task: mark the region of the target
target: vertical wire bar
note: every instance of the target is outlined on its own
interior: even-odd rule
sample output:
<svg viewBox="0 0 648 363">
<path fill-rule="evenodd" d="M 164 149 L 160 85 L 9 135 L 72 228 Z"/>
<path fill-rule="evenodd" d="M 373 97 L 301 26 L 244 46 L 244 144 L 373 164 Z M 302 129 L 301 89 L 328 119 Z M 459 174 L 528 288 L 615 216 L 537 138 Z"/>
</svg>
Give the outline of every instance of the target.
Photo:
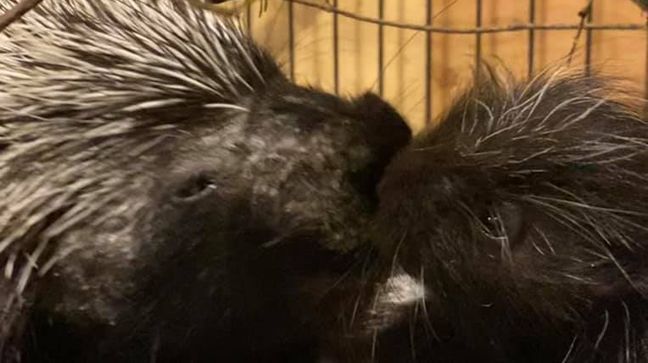
<svg viewBox="0 0 648 363">
<path fill-rule="evenodd" d="M 646 118 L 648 118 L 648 102 L 645 100 L 648 100 L 648 29 L 645 33 L 646 37 L 645 65 L 644 84 L 644 110 L 643 110 L 645 119 Z M 646 24 L 648 28 L 648 14 L 646 17 Z"/>
<path fill-rule="evenodd" d="M 425 124 L 430 124 L 432 116 L 432 33 L 428 31 L 426 34 L 426 41 L 425 52 L 426 56 L 425 65 L 425 118 Z M 433 0 L 427 0 L 426 5 L 426 25 L 431 26 L 432 24 Z"/>
<path fill-rule="evenodd" d="M 251 35 L 252 33 L 252 26 L 251 22 L 252 20 L 251 13 L 252 9 L 251 8 L 251 4 L 247 4 L 246 9 L 246 14 L 245 12 L 246 20 L 246 25 L 247 33 Z"/>
<path fill-rule="evenodd" d="M 528 34 L 528 78 L 531 79 L 533 75 L 534 71 L 535 43 L 535 30 L 531 27 Z M 536 0 L 529 0 L 529 23 L 533 26 L 535 26 L 535 20 L 536 14 L 535 16 L 536 8 L 535 10 Z"/>
<path fill-rule="evenodd" d="M 290 78 L 293 82 L 295 78 L 295 48 L 294 25 L 294 4 L 292 1 L 288 1 L 288 29 L 289 35 L 288 33 L 289 40 L 288 38 L 289 46 L 289 59 L 290 67 L 289 71 Z"/>
<path fill-rule="evenodd" d="M 380 23 L 378 30 L 378 90 L 380 96 L 384 96 L 384 76 L 383 72 L 384 66 L 384 26 Z M 381 22 L 384 20 L 384 0 L 379 0 L 378 7 L 378 17 Z"/>
<path fill-rule="evenodd" d="M 333 3 L 335 10 L 333 13 L 333 44 L 334 60 L 333 64 L 334 78 L 334 91 L 336 95 L 339 95 L 340 88 L 339 67 L 339 28 L 337 8 L 338 8 L 338 0 L 334 0 Z"/>
<path fill-rule="evenodd" d="M 476 51 L 475 68 L 476 76 L 479 80 L 480 77 L 482 52 L 482 36 L 481 32 L 476 32 Z M 481 29 L 482 25 L 482 0 L 476 0 L 476 27 Z"/>
<path fill-rule="evenodd" d="M 585 64 L 585 71 L 586 75 L 590 75 L 591 73 L 592 49 L 593 35 L 593 30 L 589 28 L 586 31 L 586 41 Z M 587 16 L 587 20 L 586 24 L 590 25 L 593 20 L 594 5 L 592 4 L 589 9 L 588 15 Z"/>
</svg>

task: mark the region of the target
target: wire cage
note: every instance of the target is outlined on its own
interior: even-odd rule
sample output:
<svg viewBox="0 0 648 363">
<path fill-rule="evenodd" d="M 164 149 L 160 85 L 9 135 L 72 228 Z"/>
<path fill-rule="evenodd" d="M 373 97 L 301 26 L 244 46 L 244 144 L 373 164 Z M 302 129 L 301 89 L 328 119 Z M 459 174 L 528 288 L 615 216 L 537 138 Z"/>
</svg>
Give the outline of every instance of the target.
<svg viewBox="0 0 648 363">
<path fill-rule="evenodd" d="M 410 121 L 415 129 L 433 121 L 450 101 L 457 89 L 471 78 L 474 67 L 483 60 L 497 59 L 520 77 L 530 76 L 544 66 L 561 63 L 579 66 L 587 73 L 594 67 L 629 79 L 648 95 L 648 56 L 646 16 L 632 0 L 295 0 L 266 0 L 248 6 L 244 15 L 250 31 L 257 40 L 273 52 L 284 65 L 289 76 L 299 82 L 314 85 L 342 95 L 353 95 L 370 89 L 392 102 Z"/>
</svg>

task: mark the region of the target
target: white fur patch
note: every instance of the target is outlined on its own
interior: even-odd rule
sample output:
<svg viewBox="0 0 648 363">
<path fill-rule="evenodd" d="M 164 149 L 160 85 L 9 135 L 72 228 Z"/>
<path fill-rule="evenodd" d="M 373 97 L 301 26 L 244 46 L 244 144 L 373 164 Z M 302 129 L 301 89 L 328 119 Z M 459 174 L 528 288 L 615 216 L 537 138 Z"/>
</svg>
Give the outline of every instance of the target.
<svg viewBox="0 0 648 363">
<path fill-rule="evenodd" d="M 426 296 L 426 290 L 422 283 L 406 273 L 400 273 L 390 278 L 379 288 L 373 308 L 368 311 L 368 318 L 365 327 L 368 331 L 374 332 L 386 329 L 402 321 L 411 310 L 410 308 L 415 305 L 424 301 Z"/>
<path fill-rule="evenodd" d="M 408 274 L 403 273 L 392 277 L 385 284 L 384 292 L 380 296 L 380 303 L 384 304 L 399 305 L 409 305 L 424 299 L 426 294 L 425 289 L 421 282 L 416 280 Z"/>
</svg>

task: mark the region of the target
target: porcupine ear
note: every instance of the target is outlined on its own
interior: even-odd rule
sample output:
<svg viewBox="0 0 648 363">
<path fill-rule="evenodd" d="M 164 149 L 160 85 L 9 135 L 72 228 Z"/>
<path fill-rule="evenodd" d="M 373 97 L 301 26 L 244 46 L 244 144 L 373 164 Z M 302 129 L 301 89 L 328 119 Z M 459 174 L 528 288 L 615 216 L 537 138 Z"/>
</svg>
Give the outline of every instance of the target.
<svg viewBox="0 0 648 363">
<path fill-rule="evenodd" d="M 412 132 L 402 116 L 390 105 L 378 96 L 372 93 L 367 93 L 353 100 L 353 105 L 356 118 L 360 121 L 362 137 L 366 141 L 372 152 L 373 160 L 362 172 L 356 175 L 355 183 L 362 186 L 371 193 L 376 203 L 378 200 L 376 188 L 388 164 L 394 155 L 409 143 L 412 137 Z"/>
<path fill-rule="evenodd" d="M 368 92 L 354 100 L 355 107 L 360 116 L 363 121 L 364 130 L 370 144 L 380 159 L 389 159 L 399 150 L 408 144 L 412 137 L 412 131 L 404 119 L 394 107 L 372 92 Z"/>
</svg>

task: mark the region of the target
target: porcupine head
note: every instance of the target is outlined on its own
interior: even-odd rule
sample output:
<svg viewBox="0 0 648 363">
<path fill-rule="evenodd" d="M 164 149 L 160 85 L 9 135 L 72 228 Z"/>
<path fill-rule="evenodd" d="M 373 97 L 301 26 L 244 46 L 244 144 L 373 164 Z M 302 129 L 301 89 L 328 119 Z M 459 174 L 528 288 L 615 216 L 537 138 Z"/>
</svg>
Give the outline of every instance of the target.
<svg viewBox="0 0 648 363">
<path fill-rule="evenodd" d="M 374 186 L 389 157 L 409 140 L 410 130 L 391 107 L 372 94 L 348 100 L 290 83 L 271 56 L 256 46 L 234 21 L 192 8 L 180 1 L 88 0 L 58 0 L 44 3 L 0 34 L 0 288 L 2 353 L 6 360 L 116 361 L 121 360 L 198 360 L 206 358 L 265 356 L 308 344 L 321 329 L 348 281 L 342 278 L 366 252 L 363 227 L 375 204 Z M 15 2 L 4 0 L 0 8 L 5 12 Z"/>
<path fill-rule="evenodd" d="M 474 84 L 456 100 L 436 125 L 422 132 L 389 165 L 380 184 L 376 239 L 389 260 L 393 260 L 426 286 L 425 301 L 412 320 L 424 321 L 414 345 L 441 362 L 643 362 L 646 358 L 646 274 L 648 210 L 648 127 L 639 110 L 641 105 L 624 83 L 598 74 L 589 75 L 557 67 L 546 70 L 525 82 L 492 67 L 483 67 Z"/>
</svg>

